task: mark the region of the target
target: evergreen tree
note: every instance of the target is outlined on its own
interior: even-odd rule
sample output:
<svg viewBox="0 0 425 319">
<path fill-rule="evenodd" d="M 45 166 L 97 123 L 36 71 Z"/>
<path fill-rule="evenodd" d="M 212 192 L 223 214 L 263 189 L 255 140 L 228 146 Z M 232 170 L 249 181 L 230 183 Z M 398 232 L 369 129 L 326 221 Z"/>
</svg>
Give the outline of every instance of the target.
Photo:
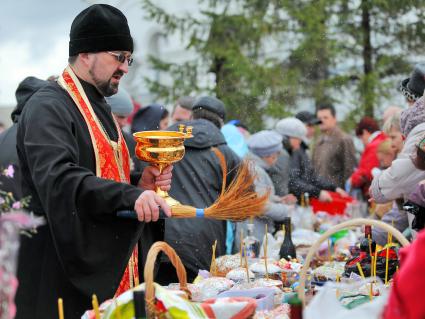
<svg viewBox="0 0 425 319">
<path fill-rule="evenodd" d="M 205 92 L 214 94 L 225 102 L 229 119 L 239 118 L 254 130 L 262 128 L 262 113 L 277 118 L 287 115 L 293 108 L 308 100 L 315 104 L 333 102 L 344 105 L 351 104 L 356 106 L 348 118 L 353 122 L 363 115 L 374 116 L 376 107 L 380 105 L 401 78 L 412 69 L 412 62 L 420 56 L 424 41 L 425 1 L 413 0 L 400 1 L 390 0 L 276 0 L 269 1 L 255 0 L 200 0 L 201 12 L 199 19 L 189 15 L 181 17 L 168 13 L 148 0 L 142 0 L 148 16 L 162 25 L 167 33 L 179 33 L 187 38 L 187 49 L 196 52 L 196 58 L 180 64 L 165 62 L 154 57 L 150 60 L 156 68 L 169 74 L 173 80 L 170 87 L 148 79 L 149 89 L 160 98 L 173 101 L 181 94 Z M 214 73 L 215 85 L 200 84 L 206 73 Z M 343 96 L 341 92 L 350 92 Z"/>
<path fill-rule="evenodd" d="M 281 68 L 281 59 L 269 56 L 265 48 L 272 37 L 283 32 L 285 27 L 278 18 L 277 8 L 273 3 L 259 0 L 227 1 L 209 1 L 199 19 L 189 15 L 178 17 L 169 13 L 148 0 L 144 0 L 143 5 L 150 18 L 154 19 L 163 26 L 166 32 L 178 32 L 189 35 L 187 50 L 193 50 L 197 53 L 197 57 L 182 64 L 168 63 L 152 57 L 151 61 L 155 67 L 171 75 L 173 81 L 170 87 L 151 80 L 147 79 L 150 90 L 159 97 L 171 101 L 175 100 L 178 96 L 192 92 L 208 92 L 223 100 L 227 109 L 228 119 L 236 118 L 241 120 L 253 130 L 261 129 L 263 121 L 262 113 L 274 116 L 282 116 L 286 114 L 285 102 L 286 88 L 291 86 L 285 84 L 287 79 Z M 202 86 L 200 79 L 210 72 L 214 74 L 215 82 L 213 87 Z M 204 4 L 208 1 L 200 1 Z"/>
</svg>

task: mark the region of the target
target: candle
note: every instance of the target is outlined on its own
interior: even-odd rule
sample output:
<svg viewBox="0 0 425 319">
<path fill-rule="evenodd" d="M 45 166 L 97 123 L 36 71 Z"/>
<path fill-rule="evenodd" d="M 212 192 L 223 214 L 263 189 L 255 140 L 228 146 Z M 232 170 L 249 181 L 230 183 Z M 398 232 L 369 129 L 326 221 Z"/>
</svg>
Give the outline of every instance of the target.
<svg viewBox="0 0 425 319">
<path fill-rule="evenodd" d="M 357 267 L 362 278 L 363 279 L 365 279 L 365 277 L 361 266 L 359 262 L 357 263 Z"/>
<path fill-rule="evenodd" d="M 266 223 L 265 228 L 265 238 L 264 249 L 265 267 L 266 273 L 266 277 L 267 281 L 269 279 L 268 272 L 267 254 L 268 236 L 268 226 Z"/>
<path fill-rule="evenodd" d="M 63 299 L 61 298 L 59 298 L 58 301 L 58 305 L 59 319 L 64 319 L 63 303 Z"/>
<path fill-rule="evenodd" d="M 241 229 L 240 236 L 240 267 L 242 267 L 242 258 L 243 252 L 242 254 L 243 250 L 243 229 Z"/>
<path fill-rule="evenodd" d="M 247 277 L 247 282 L 249 282 L 250 281 L 249 276 L 249 270 L 247 256 L 246 247 L 244 245 L 245 250 L 244 253 L 245 251 L 244 255 L 245 261 L 245 265 Z"/>
<path fill-rule="evenodd" d="M 385 285 L 389 284 L 388 283 L 388 279 L 389 255 L 389 247 L 391 246 L 392 240 L 392 235 L 389 231 L 388 233 L 387 240 L 386 254 L 386 258 L 385 275 Z M 393 219 L 392 224 L 394 224 L 394 220 Z"/>
<path fill-rule="evenodd" d="M 92 299 L 92 304 L 95 315 L 95 317 L 96 319 L 100 319 L 101 318 L 100 316 L 99 305 L 97 297 L 95 294 L 93 294 Z"/>
<path fill-rule="evenodd" d="M 374 260 L 373 270 L 374 268 L 373 273 L 374 271 L 374 280 L 376 283 L 376 279 L 377 273 L 376 275 L 377 260 L 378 259 L 377 256 L 378 258 L 377 253 L 378 253 L 376 249 L 375 253 Z"/>
<path fill-rule="evenodd" d="M 370 284 L 370 288 L 369 297 L 372 302 L 373 296 L 373 281 L 371 281 Z"/>
<path fill-rule="evenodd" d="M 336 292 L 336 298 L 339 299 L 340 295 L 339 289 L 337 287 Z M 339 283 L 340 281 L 340 276 L 338 273 L 336 276 L 336 282 Z"/>
<path fill-rule="evenodd" d="M 210 269 L 210 273 L 214 276 L 216 276 L 217 269 L 216 268 L 216 259 L 215 254 L 216 250 L 217 240 L 215 240 L 215 242 L 212 247 L 212 257 Z"/>
</svg>

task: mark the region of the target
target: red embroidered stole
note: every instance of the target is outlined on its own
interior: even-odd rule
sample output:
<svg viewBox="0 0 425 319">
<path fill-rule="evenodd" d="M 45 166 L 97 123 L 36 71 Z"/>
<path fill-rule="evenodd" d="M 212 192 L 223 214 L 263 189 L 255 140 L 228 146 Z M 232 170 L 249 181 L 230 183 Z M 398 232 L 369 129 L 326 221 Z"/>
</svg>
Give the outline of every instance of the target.
<svg viewBox="0 0 425 319">
<path fill-rule="evenodd" d="M 84 118 L 88 128 L 93 146 L 96 163 L 96 176 L 125 183 L 129 183 L 130 179 L 130 158 L 128 149 L 119 126 L 114 118 L 115 125 L 119 135 L 118 142 L 113 141 L 110 139 L 96 115 L 83 89 L 79 80 L 69 65 L 64 71 L 61 77 L 59 77 L 58 82 L 69 94 L 80 112 Z M 115 295 L 116 296 L 133 287 L 139 283 L 138 262 L 138 249 L 136 244 Z"/>
</svg>

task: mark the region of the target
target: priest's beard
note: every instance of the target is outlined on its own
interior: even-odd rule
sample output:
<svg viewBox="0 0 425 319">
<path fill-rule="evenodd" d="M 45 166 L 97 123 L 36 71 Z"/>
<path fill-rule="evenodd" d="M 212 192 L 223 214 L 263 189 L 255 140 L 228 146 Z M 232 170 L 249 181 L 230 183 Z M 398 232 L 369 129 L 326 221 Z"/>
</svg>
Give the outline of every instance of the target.
<svg viewBox="0 0 425 319">
<path fill-rule="evenodd" d="M 90 76 L 91 75 L 97 89 L 103 96 L 108 97 L 113 95 L 117 93 L 118 89 L 119 83 L 111 83 L 112 78 L 115 76 L 123 77 L 124 73 L 123 71 L 117 70 L 112 76 L 109 80 L 102 80 L 98 78 L 93 70 L 93 68 L 89 69 L 89 71 Z"/>
</svg>

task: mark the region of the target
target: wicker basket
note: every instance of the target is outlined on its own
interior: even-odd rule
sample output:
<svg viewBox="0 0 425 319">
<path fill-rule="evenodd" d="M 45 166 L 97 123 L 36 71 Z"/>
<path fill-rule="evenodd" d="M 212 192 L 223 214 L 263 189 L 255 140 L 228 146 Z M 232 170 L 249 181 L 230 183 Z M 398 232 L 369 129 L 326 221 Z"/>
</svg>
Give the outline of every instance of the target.
<svg viewBox="0 0 425 319">
<path fill-rule="evenodd" d="M 190 300 L 191 294 L 187 287 L 187 280 L 186 271 L 182 263 L 180 258 L 175 251 L 171 246 L 164 242 L 157 242 L 152 245 L 149 251 L 147 256 L 147 260 L 144 268 L 145 294 L 146 303 L 147 307 L 147 314 L 148 318 L 156 318 L 161 317 L 161 314 L 157 313 L 155 305 L 154 276 L 154 271 L 156 260 L 158 255 L 161 251 L 165 253 L 169 258 L 176 270 L 180 285 L 180 290 L 184 291 L 187 295 Z"/>
<path fill-rule="evenodd" d="M 370 219 L 360 218 L 358 219 L 353 219 L 339 224 L 334 226 L 324 233 L 321 236 L 309 250 L 306 258 L 305 263 L 302 268 L 300 275 L 300 282 L 298 290 L 298 295 L 301 300 L 305 303 L 305 283 L 307 276 L 307 272 L 310 267 L 311 262 L 314 256 L 322 243 L 327 240 L 330 236 L 339 231 L 350 227 L 366 225 L 370 225 L 381 228 L 392 234 L 400 243 L 403 247 L 409 245 L 409 241 L 402 235 L 400 231 L 389 225 L 381 221 L 374 220 Z"/>
</svg>

